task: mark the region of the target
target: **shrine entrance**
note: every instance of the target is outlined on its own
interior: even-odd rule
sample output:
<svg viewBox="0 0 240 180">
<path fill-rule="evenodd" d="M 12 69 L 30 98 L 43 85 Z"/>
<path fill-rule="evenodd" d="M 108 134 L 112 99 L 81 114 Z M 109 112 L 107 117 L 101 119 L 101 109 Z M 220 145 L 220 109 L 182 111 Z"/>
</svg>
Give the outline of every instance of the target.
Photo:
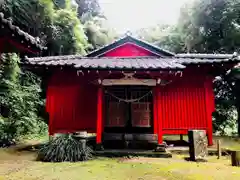
<svg viewBox="0 0 240 180">
<path fill-rule="evenodd" d="M 105 87 L 105 114 L 104 133 L 130 133 L 153 134 L 153 106 L 152 87 L 146 86 L 134 86 L 129 85 L 125 86 L 113 86 Z"/>
</svg>

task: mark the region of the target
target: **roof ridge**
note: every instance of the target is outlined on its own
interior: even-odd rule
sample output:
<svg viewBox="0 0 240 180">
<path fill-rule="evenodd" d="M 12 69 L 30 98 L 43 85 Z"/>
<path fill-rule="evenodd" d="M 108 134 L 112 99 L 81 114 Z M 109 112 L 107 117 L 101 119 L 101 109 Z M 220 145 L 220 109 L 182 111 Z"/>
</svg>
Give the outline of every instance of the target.
<svg viewBox="0 0 240 180">
<path fill-rule="evenodd" d="M 161 50 L 173 55 L 174 57 L 175 53 L 172 52 L 165 49 L 161 48 L 157 46 L 142 39 L 137 38 L 133 36 L 129 36 L 134 39 L 142 42 L 143 43 L 148 44 L 148 45 Z"/>
<path fill-rule="evenodd" d="M 117 48 L 119 45 L 116 44 L 118 43 L 122 44 L 120 43 L 122 41 L 125 41 L 121 43 L 123 44 L 126 43 L 134 43 L 134 42 L 139 46 L 143 48 L 147 49 L 153 53 L 159 56 L 165 54 L 164 56 L 173 56 L 176 54 L 174 53 L 156 46 L 145 41 L 137 38 L 130 35 L 124 35 L 123 37 L 119 38 L 112 42 L 104 46 L 90 52 L 86 55 L 87 57 L 94 56 L 99 56 L 103 54 L 108 51 L 110 51 L 115 48 Z M 104 49 L 108 49 L 109 50 L 104 50 Z M 147 48 L 145 47 L 143 46 L 147 46 Z M 113 47 L 111 47 L 109 46 L 113 46 Z M 114 47 L 114 46 L 118 46 L 116 47 Z M 138 45 L 141 44 L 143 45 Z M 151 49 L 152 47 L 152 51 Z M 94 55 L 95 54 L 97 55 Z"/>
<path fill-rule="evenodd" d="M 123 35 L 123 36 L 117 39 L 112 42 L 105 45 L 99 48 L 89 52 L 86 56 L 86 57 L 90 54 L 94 53 L 100 50 L 101 49 L 102 49 L 112 44 L 116 43 L 116 42 L 121 40 L 127 37 L 129 35 Z"/>
</svg>

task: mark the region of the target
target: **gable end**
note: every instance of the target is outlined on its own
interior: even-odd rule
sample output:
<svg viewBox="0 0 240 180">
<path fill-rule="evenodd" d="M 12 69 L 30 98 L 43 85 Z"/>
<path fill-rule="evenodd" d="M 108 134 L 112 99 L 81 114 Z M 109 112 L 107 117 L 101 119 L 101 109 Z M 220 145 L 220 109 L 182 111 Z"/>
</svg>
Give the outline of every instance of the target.
<svg viewBox="0 0 240 180">
<path fill-rule="evenodd" d="M 157 47 L 141 40 L 135 38 L 131 36 L 125 36 L 125 37 L 114 42 L 108 45 L 94 51 L 88 54 L 87 57 L 101 57 L 108 52 L 113 50 L 123 45 L 128 43 L 133 44 L 150 52 L 156 56 L 159 57 L 171 57 L 175 55 L 174 53 L 168 51 Z"/>
</svg>

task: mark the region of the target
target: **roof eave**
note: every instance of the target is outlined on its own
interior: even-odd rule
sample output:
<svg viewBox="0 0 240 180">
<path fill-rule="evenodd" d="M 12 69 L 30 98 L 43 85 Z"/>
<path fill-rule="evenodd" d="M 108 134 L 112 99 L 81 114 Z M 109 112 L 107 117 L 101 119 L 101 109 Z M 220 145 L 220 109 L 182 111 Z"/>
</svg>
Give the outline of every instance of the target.
<svg viewBox="0 0 240 180">
<path fill-rule="evenodd" d="M 27 44 L 28 49 L 30 45 L 31 46 L 34 46 L 34 49 L 36 49 L 36 51 L 42 51 L 47 49 L 47 48 L 41 45 L 36 38 L 27 33 L 23 31 L 17 26 L 13 25 L 11 21 L 7 19 L 4 18 L 4 14 L 0 12 L 0 22 L 2 26 L 1 28 L 4 28 L 6 26 L 11 33 L 12 33 L 11 36 L 18 36 L 20 38 L 24 38 L 24 40 Z"/>
</svg>

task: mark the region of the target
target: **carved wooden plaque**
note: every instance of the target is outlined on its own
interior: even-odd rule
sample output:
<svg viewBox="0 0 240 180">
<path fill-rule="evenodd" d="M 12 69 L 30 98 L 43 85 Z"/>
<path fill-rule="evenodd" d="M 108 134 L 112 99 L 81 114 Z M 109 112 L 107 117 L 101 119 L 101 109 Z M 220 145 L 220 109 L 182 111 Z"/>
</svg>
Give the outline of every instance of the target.
<svg viewBox="0 0 240 180">
<path fill-rule="evenodd" d="M 151 103 L 147 102 L 136 102 L 131 104 L 131 110 L 132 126 L 135 127 L 149 127 L 151 126 L 150 121 L 151 117 L 150 116 L 151 113 L 150 108 Z"/>
<path fill-rule="evenodd" d="M 106 122 L 106 126 L 109 127 L 124 127 L 125 125 L 125 112 L 124 107 L 125 109 L 125 104 L 120 102 L 109 102 L 108 115 L 107 121 Z"/>
</svg>

